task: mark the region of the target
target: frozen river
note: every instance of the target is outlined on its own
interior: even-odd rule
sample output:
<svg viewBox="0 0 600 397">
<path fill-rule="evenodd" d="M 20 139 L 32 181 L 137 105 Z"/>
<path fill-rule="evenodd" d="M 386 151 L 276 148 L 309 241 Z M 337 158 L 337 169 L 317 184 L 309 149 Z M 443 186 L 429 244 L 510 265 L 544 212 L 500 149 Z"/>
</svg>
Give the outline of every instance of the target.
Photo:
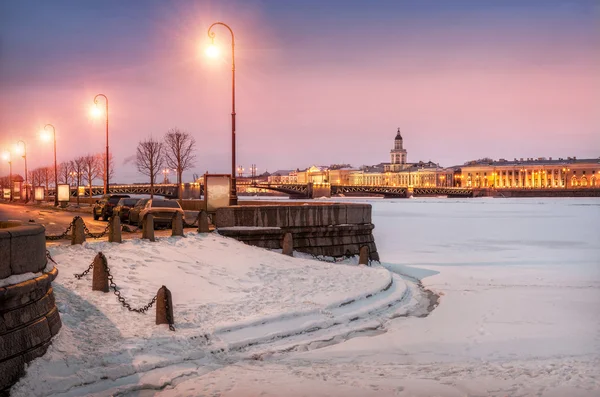
<svg viewBox="0 0 600 397">
<path fill-rule="evenodd" d="M 599 396 L 600 389 L 600 199 L 471 199 L 463 200 L 424 198 L 405 200 L 350 200 L 372 203 L 376 240 L 383 265 L 393 271 L 421 279 L 424 286 L 440 294 L 440 305 L 426 318 L 398 318 L 386 324 L 386 333 L 377 336 L 355 338 L 340 344 L 288 356 L 284 359 L 226 367 L 188 383 L 200 388 L 208 384 L 232 397 L 244 390 L 249 395 L 376 396 Z M 186 391 L 185 382 L 165 395 L 176 395 Z"/>
</svg>

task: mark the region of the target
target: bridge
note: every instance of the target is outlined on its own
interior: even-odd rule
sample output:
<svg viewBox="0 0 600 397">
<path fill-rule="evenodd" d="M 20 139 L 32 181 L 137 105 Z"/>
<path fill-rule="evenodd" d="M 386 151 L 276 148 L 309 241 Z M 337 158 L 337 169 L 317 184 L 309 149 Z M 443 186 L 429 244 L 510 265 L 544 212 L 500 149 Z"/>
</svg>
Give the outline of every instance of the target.
<svg viewBox="0 0 600 397">
<path fill-rule="evenodd" d="M 404 186 L 374 186 L 340 185 L 318 184 L 309 183 L 307 184 L 285 184 L 263 183 L 257 183 L 253 185 L 258 188 L 276 191 L 290 195 L 293 198 L 311 198 L 334 195 L 353 195 L 357 196 L 366 194 L 371 195 L 380 195 L 386 198 L 406 198 L 410 196 L 436 196 L 459 197 L 473 197 L 473 190 L 469 188 L 441 187 L 419 187 L 411 188 Z"/>
<path fill-rule="evenodd" d="M 109 194 L 143 194 L 147 195 L 151 194 L 152 189 L 150 184 L 118 184 L 118 185 L 109 185 Z M 153 194 L 161 196 L 171 199 L 177 198 L 177 184 L 154 184 Z M 204 185 L 198 185 L 192 186 L 186 183 L 184 186 L 184 197 L 189 195 L 189 198 L 200 198 L 204 191 Z M 91 196 L 100 196 L 104 194 L 104 186 L 91 186 Z M 77 197 L 77 188 L 70 187 L 70 197 Z M 86 186 L 84 189 L 86 198 L 90 196 L 90 187 Z M 52 188 L 48 190 L 48 196 L 54 196 L 55 189 Z"/>
</svg>

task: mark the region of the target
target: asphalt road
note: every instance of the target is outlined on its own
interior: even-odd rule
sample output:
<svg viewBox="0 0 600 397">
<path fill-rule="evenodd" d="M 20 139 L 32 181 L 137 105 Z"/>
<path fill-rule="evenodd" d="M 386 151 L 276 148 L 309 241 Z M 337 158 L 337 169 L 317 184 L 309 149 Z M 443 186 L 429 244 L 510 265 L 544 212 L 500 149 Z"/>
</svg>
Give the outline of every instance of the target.
<svg viewBox="0 0 600 397">
<path fill-rule="evenodd" d="M 0 220 L 18 220 L 26 223 L 31 221 L 43 225 L 46 229 L 46 234 L 53 235 L 63 233 L 72 221 L 75 216 L 80 216 L 84 221 L 89 230 L 94 233 L 103 231 L 107 227 L 107 222 L 101 221 L 94 221 L 91 213 L 79 212 L 73 212 L 60 209 L 56 209 L 53 207 L 43 207 L 30 205 L 4 204 L 0 204 Z"/>
</svg>

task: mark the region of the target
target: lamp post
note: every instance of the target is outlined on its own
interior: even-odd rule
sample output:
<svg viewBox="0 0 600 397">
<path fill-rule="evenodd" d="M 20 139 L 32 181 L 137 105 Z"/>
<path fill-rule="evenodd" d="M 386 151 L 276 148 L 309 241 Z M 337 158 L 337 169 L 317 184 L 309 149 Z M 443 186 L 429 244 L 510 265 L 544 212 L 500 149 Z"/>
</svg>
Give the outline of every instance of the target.
<svg viewBox="0 0 600 397">
<path fill-rule="evenodd" d="M 20 139 L 17 143 L 17 145 L 22 142 L 23 146 L 23 155 L 25 171 L 25 200 L 26 204 L 29 200 L 28 189 L 28 181 L 27 164 L 27 160 L 26 143 Z"/>
<path fill-rule="evenodd" d="M 236 127 L 235 96 L 235 40 L 233 31 L 229 26 L 222 22 L 214 22 L 208 29 L 208 35 L 213 45 L 207 51 L 207 55 L 214 57 L 218 54 L 216 47 L 214 47 L 214 41 L 215 33 L 210 30 L 216 25 L 221 25 L 227 28 L 231 34 L 232 58 L 232 114 L 231 112 L 232 120 L 232 155 L 231 182 L 230 205 L 237 205 L 238 200 L 237 196 L 236 179 L 235 175 L 236 167 Z"/>
<path fill-rule="evenodd" d="M 57 179 L 58 175 L 57 170 L 57 166 L 56 145 L 56 134 L 55 127 L 51 124 L 46 124 L 43 129 L 43 131 L 47 131 L 47 127 L 52 127 L 53 132 L 54 150 L 54 168 L 55 190 L 54 205 L 58 207 L 58 183 Z M 51 139 L 50 138 L 49 136 L 44 134 L 43 137 L 47 140 Z"/>
<path fill-rule="evenodd" d="M 13 191 L 12 180 L 12 166 L 11 155 L 9 151 L 7 151 L 3 153 L 3 159 L 8 162 L 9 166 L 9 182 L 10 196 L 9 201 L 12 201 L 13 196 L 12 195 Z"/>
<path fill-rule="evenodd" d="M 165 184 L 169 183 L 168 179 L 169 169 L 165 168 L 164 170 L 163 168 L 163 177 L 164 175 L 163 183 Z"/>
<path fill-rule="evenodd" d="M 110 162 L 109 155 L 109 127 L 108 98 L 103 94 L 97 94 L 94 98 L 95 109 L 94 112 L 95 115 L 99 115 L 99 110 L 97 109 L 98 101 L 98 97 L 103 97 L 105 100 L 106 130 L 106 156 L 105 169 L 104 190 L 104 194 L 109 194 L 109 160 Z"/>
</svg>

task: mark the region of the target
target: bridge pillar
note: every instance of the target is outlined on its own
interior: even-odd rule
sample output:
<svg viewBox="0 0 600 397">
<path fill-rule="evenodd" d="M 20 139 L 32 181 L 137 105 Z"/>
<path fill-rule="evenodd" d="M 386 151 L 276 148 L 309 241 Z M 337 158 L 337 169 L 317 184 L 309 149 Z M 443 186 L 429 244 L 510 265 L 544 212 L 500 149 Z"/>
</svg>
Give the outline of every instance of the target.
<svg viewBox="0 0 600 397">
<path fill-rule="evenodd" d="M 331 197 L 331 184 L 327 183 L 320 184 L 308 183 L 307 192 L 307 196 L 312 199 L 316 198 L 327 197 Z"/>
</svg>

